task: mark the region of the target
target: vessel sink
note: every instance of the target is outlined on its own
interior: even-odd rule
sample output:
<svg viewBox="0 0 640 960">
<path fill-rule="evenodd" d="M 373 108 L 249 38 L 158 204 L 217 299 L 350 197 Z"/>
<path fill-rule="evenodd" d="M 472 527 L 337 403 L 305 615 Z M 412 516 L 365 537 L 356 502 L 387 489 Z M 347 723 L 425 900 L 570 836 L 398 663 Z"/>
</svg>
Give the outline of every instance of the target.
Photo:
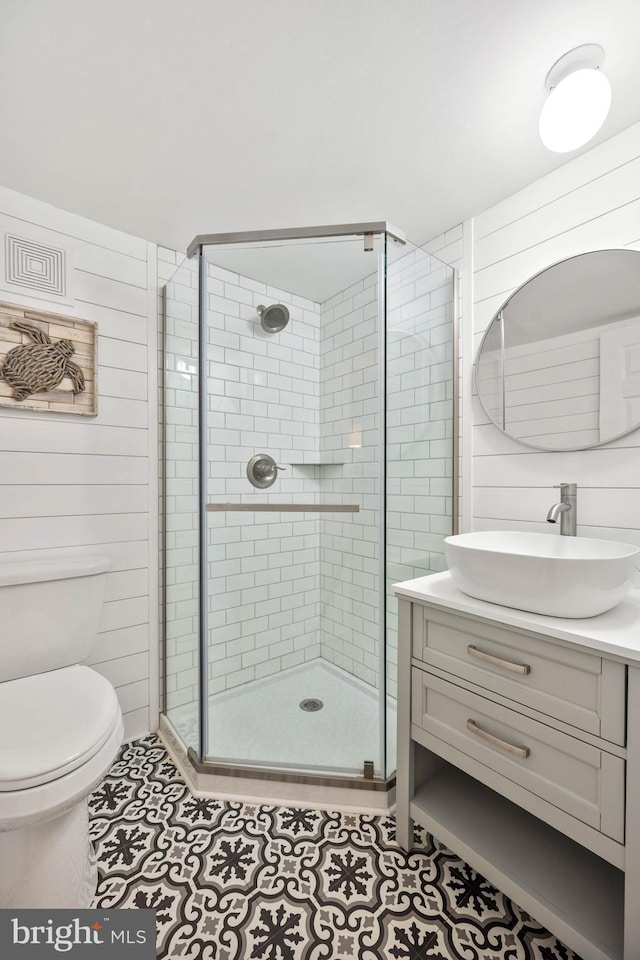
<svg viewBox="0 0 640 960">
<path fill-rule="evenodd" d="M 596 616 L 614 607 L 622 601 L 632 587 L 640 585 L 639 558 L 640 548 L 627 543 L 592 538 L 572 537 L 513 531 L 483 531 L 447 537 L 444 542 L 445 553 L 453 584 L 466 595 L 504 606 L 544 615 L 565 618 L 586 618 Z"/>
</svg>

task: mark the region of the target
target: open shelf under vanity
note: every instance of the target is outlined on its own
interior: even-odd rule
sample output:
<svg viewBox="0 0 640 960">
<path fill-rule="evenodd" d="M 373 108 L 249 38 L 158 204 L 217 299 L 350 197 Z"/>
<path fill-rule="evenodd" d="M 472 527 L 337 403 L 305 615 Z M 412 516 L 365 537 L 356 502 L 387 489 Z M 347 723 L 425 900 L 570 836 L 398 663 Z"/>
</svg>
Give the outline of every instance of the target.
<svg viewBox="0 0 640 960">
<path fill-rule="evenodd" d="M 623 872 L 454 766 L 445 764 L 417 788 L 410 805 L 410 816 L 476 869 L 501 891 L 565 941 L 577 944 L 582 940 L 592 951 L 591 956 L 619 960 L 623 958 L 623 910 L 624 876 Z"/>
</svg>

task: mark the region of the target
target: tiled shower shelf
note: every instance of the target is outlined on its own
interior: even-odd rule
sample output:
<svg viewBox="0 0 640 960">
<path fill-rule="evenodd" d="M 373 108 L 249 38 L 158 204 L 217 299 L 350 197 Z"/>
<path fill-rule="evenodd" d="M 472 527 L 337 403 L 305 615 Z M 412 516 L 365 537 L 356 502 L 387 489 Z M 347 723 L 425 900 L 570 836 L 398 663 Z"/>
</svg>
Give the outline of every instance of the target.
<svg viewBox="0 0 640 960">
<path fill-rule="evenodd" d="M 230 503 L 210 503 L 206 505 L 206 510 L 210 512 L 287 512 L 345 513 L 347 512 L 356 513 L 361 509 L 358 504 L 328 504 L 306 503 L 254 503 L 250 502 L 242 503 L 232 502 Z"/>
<path fill-rule="evenodd" d="M 324 459 L 316 455 L 312 455 L 309 459 L 303 460 L 298 460 L 289 462 L 289 465 L 298 467 L 303 466 L 341 466 L 345 464 L 346 460 L 334 460 Z"/>
</svg>

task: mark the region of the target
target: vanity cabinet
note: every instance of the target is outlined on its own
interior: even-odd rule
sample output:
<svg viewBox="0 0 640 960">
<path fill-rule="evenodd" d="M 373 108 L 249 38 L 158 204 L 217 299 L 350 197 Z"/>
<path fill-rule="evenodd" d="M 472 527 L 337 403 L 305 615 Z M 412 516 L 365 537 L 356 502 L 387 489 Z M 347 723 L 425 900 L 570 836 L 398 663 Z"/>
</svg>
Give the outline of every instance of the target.
<svg viewBox="0 0 640 960">
<path fill-rule="evenodd" d="M 397 833 L 400 844 L 408 849 L 415 820 L 460 856 L 586 960 L 640 960 L 640 602 L 631 599 L 623 609 L 586 621 L 559 620 L 513 611 L 459 595 L 446 573 L 396 586 L 399 597 Z M 626 654 L 608 637 L 621 622 Z"/>
</svg>

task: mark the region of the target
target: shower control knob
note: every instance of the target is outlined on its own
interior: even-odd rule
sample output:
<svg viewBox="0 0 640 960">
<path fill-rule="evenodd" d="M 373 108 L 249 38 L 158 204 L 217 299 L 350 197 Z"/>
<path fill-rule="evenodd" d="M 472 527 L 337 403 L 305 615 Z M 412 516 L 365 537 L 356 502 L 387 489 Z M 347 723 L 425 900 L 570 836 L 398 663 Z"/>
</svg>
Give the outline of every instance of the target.
<svg viewBox="0 0 640 960">
<path fill-rule="evenodd" d="M 287 469 L 276 464 L 275 460 L 268 454 L 263 453 L 252 456 L 247 465 L 247 476 L 250 482 L 256 487 L 264 489 L 271 486 L 277 478 L 278 471 Z"/>
<path fill-rule="evenodd" d="M 271 478 L 274 473 L 274 466 L 264 460 L 257 463 L 254 468 L 254 475 L 260 479 Z"/>
</svg>

